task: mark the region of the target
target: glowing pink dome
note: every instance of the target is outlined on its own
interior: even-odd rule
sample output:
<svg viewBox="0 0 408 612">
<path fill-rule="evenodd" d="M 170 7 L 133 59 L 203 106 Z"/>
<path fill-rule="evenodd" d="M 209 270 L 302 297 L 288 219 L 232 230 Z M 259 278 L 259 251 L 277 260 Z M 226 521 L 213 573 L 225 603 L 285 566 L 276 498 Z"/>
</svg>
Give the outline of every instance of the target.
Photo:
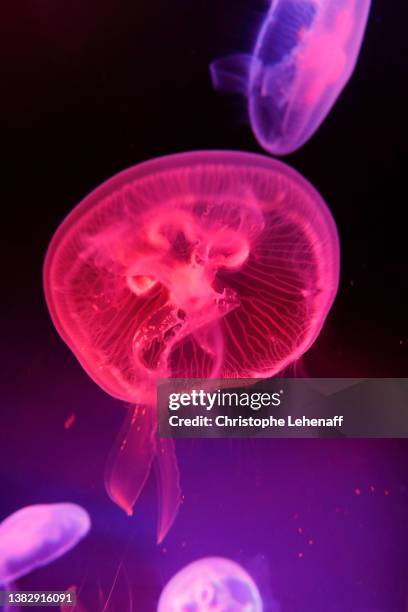
<svg viewBox="0 0 408 612">
<path fill-rule="evenodd" d="M 154 463 L 159 487 L 158 541 L 162 540 L 176 517 L 181 499 L 178 469 L 173 440 L 156 438 L 156 383 L 159 378 L 247 378 L 272 376 L 300 357 L 316 339 L 337 291 L 339 264 L 338 240 L 335 224 L 321 197 L 302 177 L 282 163 L 260 156 L 235 152 L 204 152 L 175 155 L 140 164 L 110 179 L 81 202 L 60 226 L 50 245 L 45 262 L 44 279 L 46 298 L 55 326 L 91 377 L 112 396 L 134 403 L 108 462 L 105 479 L 108 495 L 130 515 Z"/>
<path fill-rule="evenodd" d="M 93 379 L 111 395 L 135 403 L 151 403 L 157 377 L 270 377 L 300 357 L 315 340 L 336 294 L 339 270 L 339 249 L 336 228 L 326 204 L 307 181 L 284 164 L 261 156 L 237 152 L 195 152 L 170 156 L 140 164 L 115 176 L 85 198 L 63 222 L 53 238 L 46 258 L 44 277 L 47 302 L 56 328 Z"/>
</svg>

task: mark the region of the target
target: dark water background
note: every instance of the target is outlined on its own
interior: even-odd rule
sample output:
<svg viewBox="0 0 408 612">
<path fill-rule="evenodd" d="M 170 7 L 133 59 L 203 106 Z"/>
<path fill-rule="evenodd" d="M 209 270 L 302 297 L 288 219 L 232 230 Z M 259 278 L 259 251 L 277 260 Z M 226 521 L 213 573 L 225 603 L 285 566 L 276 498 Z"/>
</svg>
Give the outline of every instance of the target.
<svg viewBox="0 0 408 612">
<path fill-rule="evenodd" d="M 47 244 L 60 221 L 86 193 L 119 170 L 152 157 L 187 150 L 216 148 L 260 151 L 246 123 L 244 104 L 212 92 L 207 66 L 213 58 L 224 53 L 250 49 L 264 7 L 261 2 L 222 0 L 176 1 L 38 1 L 20 0 L 2 8 L 0 43 L 2 62 L 1 108 L 3 164 L 1 214 L 3 256 L 1 282 L 4 293 L 1 303 L 2 375 L 0 442 L 0 517 L 26 504 L 67 500 L 83 504 L 92 514 L 94 528 L 89 538 L 62 559 L 22 580 L 20 588 L 55 589 L 77 584 L 88 612 L 101 611 L 113 584 L 110 610 L 127 612 L 131 595 L 136 612 L 152 612 L 164 582 L 185 564 L 203 555 L 224 555 L 253 570 L 267 600 L 277 599 L 283 612 L 404 612 L 408 590 L 408 441 L 352 440 L 179 441 L 177 445 L 185 499 L 178 520 L 163 546 L 155 546 L 156 501 L 154 483 L 150 482 L 131 520 L 108 500 L 103 488 L 103 465 L 124 413 L 122 404 L 107 396 L 89 379 L 53 329 L 43 299 L 40 273 Z M 339 227 L 342 249 L 342 273 L 339 294 L 323 332 L 301 365 L 312 376 L 407 376 L 408 357 L 407 288 L 407 235 L 403 217 L 406 204 L 406 112 L 408 108 L 406 10 L 401 2 L 374 0 L 365 43 L 354 77 L 318 134 L 299 152 L 285 159 L 315 185 L 329 203 Z M 72 412 L 77 416 L 73 427 L 66 431 L 63 424 Z"/>
</svg>

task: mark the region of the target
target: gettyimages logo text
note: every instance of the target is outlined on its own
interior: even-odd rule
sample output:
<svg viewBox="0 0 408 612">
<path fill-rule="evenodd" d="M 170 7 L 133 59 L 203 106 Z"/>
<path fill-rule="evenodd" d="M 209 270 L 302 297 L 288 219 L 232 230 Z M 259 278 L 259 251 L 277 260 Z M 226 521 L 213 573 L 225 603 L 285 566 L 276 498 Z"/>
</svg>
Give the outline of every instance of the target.
<svg viewBox="0 0 408 612">
<path fill-rule="evenodd" d="M 168 409 L 172 411 L 177 411 L 184 407 L 200 407 L 210 412 L 214 408 L 249 408 L 256 411 L 264 408 L 277 407 L 281 405 L 283 391 L 270 393 L 262 392 L 235 392 L 223 391 L 219 389 L 214 392 L 207 392 L 202 389 L 198 390 L 193 389 L 191 392 L 175 393 L 169 395 Z"/>
</svg>

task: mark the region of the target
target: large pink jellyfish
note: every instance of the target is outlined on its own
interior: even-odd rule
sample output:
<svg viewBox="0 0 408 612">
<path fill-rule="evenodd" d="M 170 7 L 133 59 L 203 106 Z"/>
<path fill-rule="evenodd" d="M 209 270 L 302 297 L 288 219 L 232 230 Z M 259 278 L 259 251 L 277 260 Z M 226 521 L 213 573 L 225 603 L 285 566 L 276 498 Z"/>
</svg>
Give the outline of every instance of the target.
<svg viewBox="0 0 408 612">
<path fill-rule="evenodd" d="M 158 608 L 158 612 L 211 612 L 262 612 L 263 606 L 260 594 L 255 583 L 248 573 L 238 564 L 228 559 L 216 557 L 207 557 L 194 562 L 186 566 L 171 579 L 165 587 L 160 597 Z"/>
<path fill-rule="evenodd" d="M 81 507 L 75 504 L 66 503 L 27 506 L 19 510 L 8 517 L 0 524 L 0 585 L 6 585 L 26 575 L 36 568 L 46 565 L 64 554 L 76 545 L 88 532 L 90 528 L 90 519 L 88 513 Z"/>
<path fill-rule="evenodd" d="M 248 99 L 248 109 L 251 126 L 261 146 L 272 154 L 285 155 L 301 147 L 315 132 L 328 114 L 353 72 L 357 61 L 368 17 L 371 0 L 277 0 L 272 2 L 260 29 L 252 54 L 229 56 L 215 61 L 210 67 L 214 86 L 219 89 L 241 91 Z"/>
<path fill-rule="evenodd" d="M 205 378 L 247 378 L 272 376 L 300 357 L 308 349 L 319 333 L 337 290 L 339 266 L 338 240 L 335 224 L 321 197 L 302 177 L 282 163 L 260 156 L 236 152 L 198 152 L 171 156 L 140 164 L 115 176 L 85 198 L 64 221 L 53 238 L 46 259 L 44 276 L 46 297 L 55 326 L 91 377 L 111 395 L 134 404 L 108 465 L 106 483 L 108 494 L 130 514 L 155 460 L 159 482 L 160 502 L 158 537 L 163 538 L 176 515 L 180 499 L 177 464 L 172 440 L 156 439 L 156 380 L 168 377 Z"/>
</svg>

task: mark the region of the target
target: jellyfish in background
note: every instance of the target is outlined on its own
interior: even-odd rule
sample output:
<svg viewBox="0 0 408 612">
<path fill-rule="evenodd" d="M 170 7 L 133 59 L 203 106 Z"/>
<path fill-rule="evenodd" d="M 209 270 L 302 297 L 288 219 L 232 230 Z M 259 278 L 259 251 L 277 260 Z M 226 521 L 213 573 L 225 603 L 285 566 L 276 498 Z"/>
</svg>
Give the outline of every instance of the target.
<svg viewBox="0 0 408 612">
<path fill-rule="evenodd" d="M 362 42 L 370 8 L 370 0 L 272 0 L 258 35 L 252 55 L 228 56 L 215 61 L 210 67 L 214 88 L 241 92 L 247 97 L 250 122 L 255 135 L 261 146 L 272 154 L 285 155 L 297 150 L 314 134 L 329 112 L 354 71 Z"/>
<path fill-rule="evenodd" d="M 169 156 L 137 165 L 110 179 L 79 204 L 57 230 L 46 256 L 44 278 L 47 303 L 56 328 L 92 378 L 111 395 L 133 404 L 108 464 L 104 481 L 109 496 L 130 515 L 154 463 L 158 477 L 159 499 L 158 541 L 162 540 L 176 516 L 180 501 L 179 478 L 173 440 L 156 438 L 156 383 L 159 378 L 247 378 L 272 376 L 300 357 L 316 339 L 337 291 L 339 267 L 338 233 L 328 208 L 310 184 L 286 165 L 265 157 L 237 152 L 197 152 Z"/>
<path fill-rule="evenodd" d="M 6 585 L 26 575 L 36 568 L 46 565 L 63 555 L 76 545 L 88 532 L 90 528 L 90 519 L 88 513 L 80 506 L 68 503 L 29 506 L 19 510 L 0 523 L 0 585 Z"/>
<path fill-rule="evenodd" d="M 263 608 L 261 597 L 256 585 L 250 576 L 240 565 L 227 559 L 214 557 L 209 557 L 198 560 L 186 566 L 171 579 L 161 594 L 158 606 L 158 612 L 204 612 L 208 611 L 225 612 L 262 612 Z"/>
</svg>

